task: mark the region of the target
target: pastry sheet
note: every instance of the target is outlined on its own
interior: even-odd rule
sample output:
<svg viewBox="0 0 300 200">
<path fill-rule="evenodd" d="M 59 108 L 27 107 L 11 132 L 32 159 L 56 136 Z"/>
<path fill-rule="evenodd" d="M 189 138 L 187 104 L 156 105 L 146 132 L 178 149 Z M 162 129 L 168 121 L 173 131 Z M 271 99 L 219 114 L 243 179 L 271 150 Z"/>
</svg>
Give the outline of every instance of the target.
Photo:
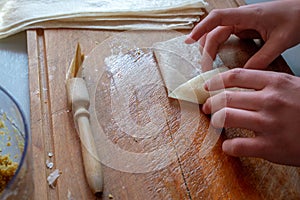
<svg viewBox="0 0 300 200">
<path fill-rule="evenodd" d="M 191 28 L 195 22 L 199 21 L 199 17 L 204 13 L 200 10 L 208 4 L 202 0 L 138 0 L 130 0 L 126 1 L 118 0 L 111 1 L 103 0 L 70 0 L 66 1 L 56 0 L 2 0 L 0 3 L 0 38 L 3 38 L 23 30 L 31 28 L 84 28 L 105 29 L 118 30 L 141 29 L 178 29 Z"/>
</svg>

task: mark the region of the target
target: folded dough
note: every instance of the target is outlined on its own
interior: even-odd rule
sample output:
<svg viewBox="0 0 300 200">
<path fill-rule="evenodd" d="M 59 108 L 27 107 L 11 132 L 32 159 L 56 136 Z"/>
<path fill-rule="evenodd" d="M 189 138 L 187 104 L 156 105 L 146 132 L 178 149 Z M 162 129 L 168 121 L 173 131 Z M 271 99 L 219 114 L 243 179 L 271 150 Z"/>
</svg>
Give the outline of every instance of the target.
<svg viewBox="0 0 300 200">
<path fill-rule="evenodd" d="M 169 97 L 173 98 L 187 101 L 195 103 L 201 104 L 205 103 L 206 99 L 210 97 L 210 93 L 204 89 L 204 85 L 205 81 L 222 72 L 229 70 L 227 67 L 220 67 L 204 73 L 202 73 L 176 88 L 173 92 L 169 94 Z M 214 94 L 219 92 L 220 91 L 215 91 Z"/>
<path fill-rule="evenodd" d="M 167 41 L 157 43 L 153 45 L 154 53 L 163 79 L 168 90 L 168 95 L 169 97 L 187 101 L 200 104 L 203 104 L 210 94 L 203 88 L 203 83 L 210 78 L 215 75 L 221 72 L 228 70 L 224 65 L 218 55 L 213 63 L 212 70 L 207 72 L 202 73 L 202 68 L 201 64 L 202 55 L 200 51 L 201 47 L 198 42 L 191 45 L 183 43 L 187 36 L 183 36 L 177 37 Z"/>
</svg>

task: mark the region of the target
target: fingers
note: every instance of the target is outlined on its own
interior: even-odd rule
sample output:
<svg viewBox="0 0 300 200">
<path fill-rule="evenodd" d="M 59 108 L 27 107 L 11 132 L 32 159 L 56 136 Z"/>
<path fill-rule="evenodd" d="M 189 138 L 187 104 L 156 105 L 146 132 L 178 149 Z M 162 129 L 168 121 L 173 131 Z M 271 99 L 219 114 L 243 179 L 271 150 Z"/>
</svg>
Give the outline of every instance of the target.
<svg viewBox="0 0 300 200">
<path fill-rule="evenodd" d="M 202 111 L 206 114 L 209 114 L 214 113 L 220 110 L 225 107 L 234 108 L 252 111 L 257 111 L 261 109 L 261 102 L 259 92 L 255 91 L 228 91 L 228 90 L 213 96 L 206 100 L 202 107 Z"/>
<path fill-rule="evenodd" d="M 259 69 L 264 69 L 274 60 L 287 48 L 285 44 L 282 43 L 283 40 L 278 37 L 271 37 L 262 47 L 259 51 L 254 54 L 247 62 L 244 67 L 244 68 Z"/>
<path fill-rule="evenodd" d="M 267 152 L 267 145 L 264 139 L 264 137 L 258 136 L 257 136 L 253 138 L 240 138 L 228 139 L 224 141 L 222 145 L 222 149 L 225 153 L 230 155 L 233 156 L 238 156 L 257 157 L 264 157 Z"/>
<path fill-rule="evenodd" d="M 232 96 L 230 98 L 226 97 L 225 104 L 221 101 L 225 99 L 219 94 L 210 98 L 211 99 L 215 100 L 214 105 L 218 107 L 216 112 L 212 115 L 211 122 L 212 126 L 218 128 L 224 127 L 243 128 L 256 132 L 257 136 L 254 138 L 237 138 L 225 140 L 222 147 L 225 153 L 234 156 L 246 156 L 261 157 L 265 157 L 266 152 L 267 144 L 264 138 L 264 127 L 268 125 L 268 123 L 260 112 L 256 111 L 259 100 L 257 97 L 256 92 L 224 92 Z M 252 108 L 254 111 L 248 109 Z M 205 103 L 204 107 L 207 105 Z"/>
<path fill-rule="evenodd" d="M 240 68 L 236 68 L 219 74 L 213 77 L 204 84 L 204 88 L 209 91 L 220 90 L 226 88 L 234 87 L 245 88 L 249 89 L 260 90 L 266 86 L 270 77 L 268 76 L 270 72 L 266 73 L 265 71 L 255 70 L 246 69 Z"/>
<path fill-rule="evenodd" d="M 216 9 L 210 12 L 210 14 L 195 27 L 190 34 L 186 41 L 189 44 L 199 40 L 204 34 L 209 32 L 219 26 L 233 26 L 237 25 L 242 26 L 244 26 L 240 28 L 247 29 L 254 29 L 255 27 L 256 22 L 253 17 L 255 13 L 253 13 L 253 10 L 246 8 L 248 7 L 245 7 L 241 8 L 236 8 L 220 9 Z"/>
<path fill-rule="evenodd" d="M 200 42 L 200 44 L 204 44 L 203 52 L 201 61 L 200 65 L 201 64 L 203 71 L 207 71 L 211 69 L 213 64 L 213 62 L 216 56 L 220 45 L 222 44 L 228 39 L 232 32 L 232 27 L 217 27 L 217 28 L 213 30 L 205 36 L 205 44 L 203 41 L 203 37 L 201 37 Z"/>
<path fill-rule="evenodd" d="M 212 126 L 216 127 L 217 128 L 229 127 L 236 128 L 243 128 L 255 131 L 256 132 L 262 132 L 261 128 L 263 123 L 263 120 L 261 116 L 258 112 L 245 110 L 238 109 L 225 107 L 220 110 L 216 112 L 212 115 L 211 122 Z"/>
</svg>

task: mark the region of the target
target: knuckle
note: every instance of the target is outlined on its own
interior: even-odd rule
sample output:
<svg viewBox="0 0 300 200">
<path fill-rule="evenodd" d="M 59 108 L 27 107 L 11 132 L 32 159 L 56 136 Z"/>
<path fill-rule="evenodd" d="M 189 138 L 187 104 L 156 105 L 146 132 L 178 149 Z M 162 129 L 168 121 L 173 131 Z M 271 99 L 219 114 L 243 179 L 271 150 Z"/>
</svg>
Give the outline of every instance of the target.
<svg viewBox="0 0 300 200">
<path fill-rule="evenodd" d="M 273 75 L 271 86 L 266 91 L 263 95 L 262 98 L 263 105 L 262 108 L 262 115 L 265 117 L 261 119 L 263 121 L 261 125 L 265 128 L 264 132 L 269 132 L 273 131 L 273 132 L 279 129 L 284 129 L 285 125 L 282 121 L 282 116 L 281 118 L 280 113 L 284 113 L 286 108 L 290 107 L 291 106 L 291 102 L 287 99 L 283 91 L 287 88 L 291 88 L 291 76 L 287 74 L 279 73 Z"/>
<path fill-rule="evenodd" d="M 222 16 L 222 10 L 220 9 L 213 9 L 210 13 L 211 17 L 214 18 L 221 18 Z"/>
<path fill-rule="evenodd" d="M 254 9 L 253 10 L 253 11 L 255 15 L 253 16 L 256 16 L 261 19 L 260 17 L 264 15 L 264 9 L 261 7 L 259 6 Z"/>
<path fill-rule="evenodd" d="M 261 23 L 257 23 L 261 21 L 262 18 L 263 20 L 264 13 L 264 9 L 259 6 L 258 6 L 254 8 L 253 11 L 254 20 L 252 21 L 256 24 L 260 24 Z"/>
<path fill-rule="evenodd" d="M 274 127 L 274 122 L 275 124 L 274 118 L 271 117 L 266 115 L 262 115 L 256 118 L 255 119 L 255 123 L 259 128 L 260 126 L 260 131 L 263 133 L 269 132 L 269 130 L 273 125 Z"/>
<path fill-rule="evenodd" d="M 274 82 L 274 87 L 279 88 L 277 87 L 282 88 L 282 86 L 284 86 L 290 83 L 291 79 L 291 76 L 287 74 L 283 73 L 277 73 L 272 76 L 274 76 L 272 81 Z"/>
<path fill-rule="evenodd" d="M 243 143 L 236 141 L 238 140 L 233 140 L 232 142 L 231 151 L 232 155 L 237 156 L 238 156 L 242 153 L 241 152 L 244 148 L 244 147 Z"/>
<path fill-rule="evenodd" d="M 247 25 L 253 29 L 257 29 L 260 24 L 262 24 L 261 21 L 262 17 L 265 15 L 265 11 L 263 7 L 260 5 L 254 5 L 250 7 L 246 7 L 242 6 L 237 9 L 242 9 L 247 10 L 248 15 L 252 17 L 250 18 L 253 20 L 248 20 Z M 235 25 L 244 25 L 246 24 L 242 24 L 242 20 L 239 21 L 241 22 Z"/>
<path fill-rule="evenodd" d="M 271 114 L 265 113 L 259 117 L 258 116 L 256 120 L 256 124 L 259 128 L 260 126 L 260 132 L 264 134 L 273 133 L 277 132 L 279 129 L 283 128 L 282 124 L 283 125 L 281 120 L 275 117 Z"/>
<path fill-rule="evenodd" d="M 228 75 L 228 81 L 232 82 L 237 80 L 240 76 L 243 71 L 243 69 L 241 68 L 237 68 L 230 70 L 230 73 Z"/>
<path fill-rule="evenodd" d="M 232 96 L 232 92 L 228 91 L 224 91 L 224 101 L 226 102 L 224 102 L 226 106 L 230 106 L 232 102 L 233 97 Z"/>
<path fill-rule="evenodd" d="M 271 112 L 276 109 L 277 111 L 285 104 L 285 100 L 283 96 L 277 91 L 272 91 L 266 94 L 262 97 L 263 105 L 263 109 L 269 112 L 271 111 Z"/>
</svg>

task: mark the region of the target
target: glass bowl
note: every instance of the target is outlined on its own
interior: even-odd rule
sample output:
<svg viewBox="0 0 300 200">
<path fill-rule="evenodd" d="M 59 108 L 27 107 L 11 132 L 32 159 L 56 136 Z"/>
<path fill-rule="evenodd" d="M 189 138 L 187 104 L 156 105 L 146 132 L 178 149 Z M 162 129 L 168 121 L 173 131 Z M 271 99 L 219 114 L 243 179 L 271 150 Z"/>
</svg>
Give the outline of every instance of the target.
<svg viewBox="0 0 300 200">
<path fill-rule="evenodd" d="M 0 191 L 1 189 L 0 199 L 30 199 L 31 195 L 33 191 L 32 170 L 30 143 L 30 137 L 28 127 L 23 113 L 19 105 L 14 99 L 4 88 L 0 86 Z"/>
</svg>

